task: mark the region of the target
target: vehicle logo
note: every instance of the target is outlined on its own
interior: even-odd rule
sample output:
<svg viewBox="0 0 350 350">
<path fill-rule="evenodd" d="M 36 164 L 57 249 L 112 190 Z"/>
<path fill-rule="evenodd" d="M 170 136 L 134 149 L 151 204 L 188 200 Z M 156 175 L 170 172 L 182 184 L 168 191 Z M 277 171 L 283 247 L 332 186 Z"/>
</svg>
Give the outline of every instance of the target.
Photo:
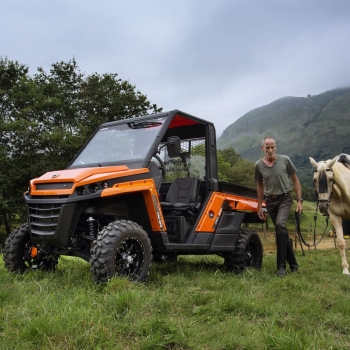
<svg viewBox="0 0 350 350">
<path fill-rule="evenodd" d="M 59 176 L 59 174 L 54 174 L 53 173 L 52 178 L 55 178 Z"/>
</svg>

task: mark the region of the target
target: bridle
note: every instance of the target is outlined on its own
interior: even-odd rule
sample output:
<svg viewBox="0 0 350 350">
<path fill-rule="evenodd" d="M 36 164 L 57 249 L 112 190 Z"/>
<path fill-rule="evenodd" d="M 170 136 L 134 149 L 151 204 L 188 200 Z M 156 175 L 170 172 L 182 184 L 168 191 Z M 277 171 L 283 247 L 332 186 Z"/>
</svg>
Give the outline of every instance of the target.
<svg viewBox="0 0 350 350">
<path fill-rule="evenodd" d="M 325 173 L 323 174 L 319 174 L 318 179 L 318 192 L 316 186 L 315 182 L 314 180 L 315 192 L 317 199 L 318 204 L 323 203 L 325 203 L 327 208 L 329 206 L 332 199 L 334 181 L 333 170 L 332 168 L 329 168 L 325 169 L 325 172 L 331 172 L 332 174 L 330 181 Z M 328 199 L 320 199 L 320 193 L 329 193 L 329 195 Z M 319 170 L 315 170 L 315 174 L 319 172 Z M 328 190 L 328 184 L 330 188 L 329 192 Z"/>
</svg>

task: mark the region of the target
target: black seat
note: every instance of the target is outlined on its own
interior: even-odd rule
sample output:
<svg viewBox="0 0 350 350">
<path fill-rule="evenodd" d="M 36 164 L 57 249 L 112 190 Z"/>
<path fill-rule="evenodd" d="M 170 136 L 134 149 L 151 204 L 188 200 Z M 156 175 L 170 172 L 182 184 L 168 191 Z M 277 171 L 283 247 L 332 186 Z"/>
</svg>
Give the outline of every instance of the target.
<svg viewBox="0 0 350 350">
<path fill-rule="evenodd" d="M 168 192 L 166 197 L 166 201 L 160 203 L 163 211 L 178 212 L 187 212 L 193 215 L 194 212 L 200 208 L 201 202 L 200 204 L 201 199 L 199 195 L 200 181 L 197 177 L 189 177 L 187 178 L 179 178 L 174 181 L 171 185 Z"/>
</svg>

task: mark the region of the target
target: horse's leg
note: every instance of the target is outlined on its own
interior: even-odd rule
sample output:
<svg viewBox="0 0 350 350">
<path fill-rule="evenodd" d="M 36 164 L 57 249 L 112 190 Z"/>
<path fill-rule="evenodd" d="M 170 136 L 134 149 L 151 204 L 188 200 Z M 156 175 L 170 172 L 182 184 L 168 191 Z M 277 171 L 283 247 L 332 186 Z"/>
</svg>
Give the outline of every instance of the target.
<svg viewBox="0 0 350 350">
<path fill-rule="evenodd" d="M 342 220 L 340 217 L 336 216 L 331 216 L 331 220 L 336 232 L 337 240 L 337 244 L 342 258 L 342 262 L 343 274 L 350 275 L 348 268 L 349 268 L 349 265 L 346 258 L 346 244 L 343 235 Z"/>
</svg>

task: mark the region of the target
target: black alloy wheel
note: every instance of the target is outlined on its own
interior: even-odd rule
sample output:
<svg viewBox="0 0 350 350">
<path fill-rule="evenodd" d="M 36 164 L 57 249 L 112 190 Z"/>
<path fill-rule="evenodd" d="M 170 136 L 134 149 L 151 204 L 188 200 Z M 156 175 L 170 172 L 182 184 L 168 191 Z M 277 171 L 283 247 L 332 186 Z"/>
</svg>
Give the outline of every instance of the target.
<svg viewBox="0 0 350 350">
<path fill-rule="evenodd" d="M 58 255 L 50 255 L 42 252 L 37 247 L 33 245 L 30 239 L 30 232 L 28 224 L 22 224 L 13 231 L 5 241 L 3 252 L 3 259 L 5 263 L 5 266 L 9 272 L 16 272 L 23 273 L 28 270 L 37 270 L 50 271 L 55 269 L 58 262 Z"/>
<path fill-rule="evenodd" d="M 136 282 L 143 282 L 147 277 L 151 265 L 152 255 L 152 248 L 147 234 L 139 225 L 134 222 L 125 220 L 117 220 L 108 225 L 98 234 L 97 238 L 93 243 L 90 260 L 93 279 L 97 282 L 106 282 L 113 277 L 124 277 Z"/>
<path fill-rule="evenodd" d="M 263 257 L 263 248 L 262 243 L 258 234 L 254 231 L 241 229 L 239 235 L 234 251 L 224 254 L 224 263 L 228 270 L 233 271 L 236 273 L 240 273 L 247 268 L 253 268 L 259 270 L 261 269 Z"/>
</svg>

